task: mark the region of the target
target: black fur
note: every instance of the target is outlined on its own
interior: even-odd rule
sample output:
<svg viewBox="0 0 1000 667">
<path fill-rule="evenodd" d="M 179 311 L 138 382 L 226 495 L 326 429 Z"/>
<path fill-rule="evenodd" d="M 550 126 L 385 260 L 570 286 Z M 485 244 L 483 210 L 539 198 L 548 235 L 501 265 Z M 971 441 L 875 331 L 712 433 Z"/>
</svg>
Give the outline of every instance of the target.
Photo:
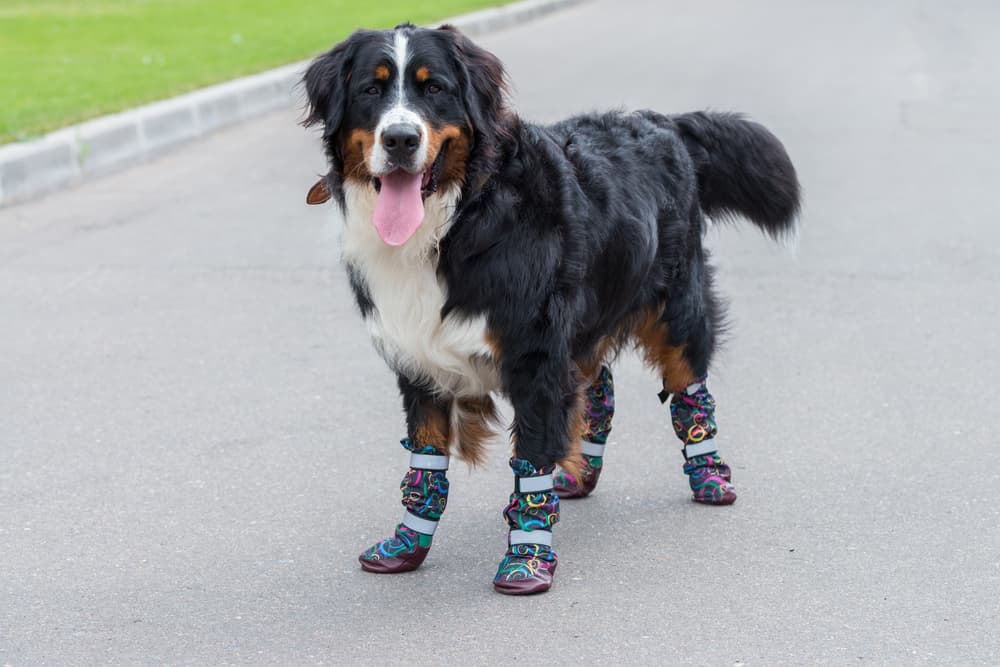
<svg viewBox="0 0 1000 667">
<path fill-rule="evenodd" d="M 353 267 L 348 264 L 347 269 L 349 283 L 351 287 L 355 297 L 356 304 L 362 317 L 366 318 L 370 316 L 375 308 L 363 276 Z"/>
<path fill-rule="evenodd" d="M 655 312 L 669 329 L 668 345 L 684 348 L 684 358 L 697 376 L 707 373 L 722 322 L 722 307 L 712 288 L 712 272 L 702 243 L 705 215 L 745 216 L 773 237 L 790 230 L 799 208 L 799 189 L 794 169 L 780 142 L 762 126 L 735 115 L 701 112 L 668 117 L 651 111 L 581 115 L 546 127 L 522 121 L 505 107 L 505 72 L 497 59 L 452 29 L 424 30 L 400 26 L 414 37 L 415 56 L 453 64 L 450 74 L 460 85 L 448 102 L 461 109 L 473 138 L 461 198 L 453 225 L 440 244 L 436 267 L 448 290 L 442 317 L 484 315 L 499 348 L 502 388 L 516 411 L 512 430 L 518 455 L 540 467 L 565 457 L 582 369 L 605 339 L 624 340 L 644 313 Z M 328 183 L 343 206 L 342 174 L 336 173 L 342 123 L 350 123 L 353 100 L 343 87 L 353 58 L 366 48 L 379 49 L 391 33 L 360 32 L 313 63 L 305 77 L 311 108 L 310 121 L 325 123 L 324 137 L 332 165 Z M 418 378 L 400 377 L 411 432 L 427 390 Z M 363 316 L 376 308 L 365 291 L 363 278 L 352 273 L 351 278 Z"/>
<path fill-rule="evenodd" d="M 745 216 L 774 238 L 779 238 L 789 230 L 789 222 L 799 214 L 800 190 L 794 168 L 782 145 L 774 135 L 761 125 L 747 120 L 738 114 L 695 112 L 672 117 L 695 164 L 699 185 L 699 199 L 703 210 L 710 216 Z"/>
</svg>

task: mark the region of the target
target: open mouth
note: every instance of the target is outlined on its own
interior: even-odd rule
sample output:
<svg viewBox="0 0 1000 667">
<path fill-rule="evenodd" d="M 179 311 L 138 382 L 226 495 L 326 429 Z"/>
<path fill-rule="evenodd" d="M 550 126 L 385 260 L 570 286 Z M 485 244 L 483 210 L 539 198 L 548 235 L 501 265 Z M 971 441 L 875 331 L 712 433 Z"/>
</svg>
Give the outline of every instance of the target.
<svg viewBox="0 0 1000 667">
<path fill-rule="evenodd" d="M 400 246 L 407 242 L 421 226 L 425 215 L 424 202 L 428 197 L 437 191 L 445 151 L 443 146 L 432 165 L 422 173 L 412 173 L 400 167 L 372 179 L 377 193 L 372 221 L 376 231 L 382 240 L 390 246 Z"/>
<path fill-rule="evenodd" d="M 446 152 L 447 142 L 441 148 L 436 158 L 430 167 L 423 172 L 420 190 L 421 198 L 425 200 L 428 197 L 437 192 L 440 174 Z M 373 177 L 373 184 L 376 192 L 381 192 L 382 184 L 382 177 Z M 401 169 L 397 169 L 393 172 L 401 171 Z"/>
</svg>

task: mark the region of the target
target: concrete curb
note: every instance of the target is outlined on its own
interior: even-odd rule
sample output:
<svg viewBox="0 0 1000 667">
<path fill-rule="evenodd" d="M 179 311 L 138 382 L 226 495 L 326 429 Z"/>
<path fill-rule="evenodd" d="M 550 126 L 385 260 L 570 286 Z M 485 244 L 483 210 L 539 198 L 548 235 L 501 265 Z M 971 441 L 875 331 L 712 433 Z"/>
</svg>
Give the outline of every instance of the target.
<svg viewBox="0 0 1000 667">
<path fill-rule="evenodd" d="M 51 133 L 39 139 L 0 147 L 0 207 L 26 200 L 93 176 L 106 174 L 161 154 L 166 149 L 272 110 L 302 103 L 298 83 L 309 59 L 258 74 L 234 80 L 116 114 L 105 116 Z M 588 0 L 526 0 L 505 6 L 479 11 L 441 22 L 451 23 L 471 37 L 515 26 L 564 8 L 583 3 Z"/>
</svg>

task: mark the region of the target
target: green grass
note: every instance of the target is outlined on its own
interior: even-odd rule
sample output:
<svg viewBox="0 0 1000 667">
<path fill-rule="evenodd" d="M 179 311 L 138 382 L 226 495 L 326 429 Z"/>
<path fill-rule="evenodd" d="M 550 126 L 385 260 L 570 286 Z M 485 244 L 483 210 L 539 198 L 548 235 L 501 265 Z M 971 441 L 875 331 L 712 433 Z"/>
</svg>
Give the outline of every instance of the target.
<svg viewBox="0 0 1000 667">
<path fill-rule="evenodd" d="M 226 0 L 0 0 L 0 143 L 30 138 L 66 125 L 309 57 L 332 45 L 358 27 L 381 28 L 407 21 L 421 24 L 502 3 L 506 0 Z"/>
</svg>

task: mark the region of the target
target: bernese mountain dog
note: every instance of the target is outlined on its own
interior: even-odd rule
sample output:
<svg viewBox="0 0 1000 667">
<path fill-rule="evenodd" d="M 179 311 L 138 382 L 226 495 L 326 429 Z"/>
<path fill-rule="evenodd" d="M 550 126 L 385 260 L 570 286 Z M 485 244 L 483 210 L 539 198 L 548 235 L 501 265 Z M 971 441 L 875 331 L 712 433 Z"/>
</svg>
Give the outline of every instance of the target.
<svg viewBox="0 0 1000 667">
<path fill-rule="evenodd" d="M 492 396 L 504 395 L 511 403 L 514 488 L 503 514 L 509 529 L 507 546 L 493 584 L 505 594 L 534 594 L 550 589 L 557 562 L 552 540 L 561 498 L 586 496 L 597 484 L 614 407 L 611 362 L 620 349 L 635 344 L 663 383 L 660 395 L 679 438 L 694 501 L 723 506 L 736 500 L 730 469 L 715 448 L 714 401 L 705 382 L 724 316 L 702 240 L 707 218 L 744 217 L 775 239 L 795 229 L 800 199 L 796 172 L 782 144 L 765 128 L 736 114 L 700 112 L 674 115 L 645 111 L 580 115 L 548 126 L 525 122 L 509 108 L 504 67 L 498 59 L 452 27 L 425 29 L 406 24 L 384 31 L 360 30 L 313 61 L 303 77 L 309 105 L 304 125 L 320 125 L 330 170 L 308 191 L 308 204 L 333 201 L 343 216 L 343 259 L 358 308 L 378 352 L 396 373 L 405 413 L 410 466 L 402 483 L 404 515 L 393 534 L 360 555 L 361 567 L 375 573 L 412 571 L 424 561 L 447 501 L 449 456 L 453 453 L 473 464 L 480 463 L 497 418 Z"/>
</svg>

